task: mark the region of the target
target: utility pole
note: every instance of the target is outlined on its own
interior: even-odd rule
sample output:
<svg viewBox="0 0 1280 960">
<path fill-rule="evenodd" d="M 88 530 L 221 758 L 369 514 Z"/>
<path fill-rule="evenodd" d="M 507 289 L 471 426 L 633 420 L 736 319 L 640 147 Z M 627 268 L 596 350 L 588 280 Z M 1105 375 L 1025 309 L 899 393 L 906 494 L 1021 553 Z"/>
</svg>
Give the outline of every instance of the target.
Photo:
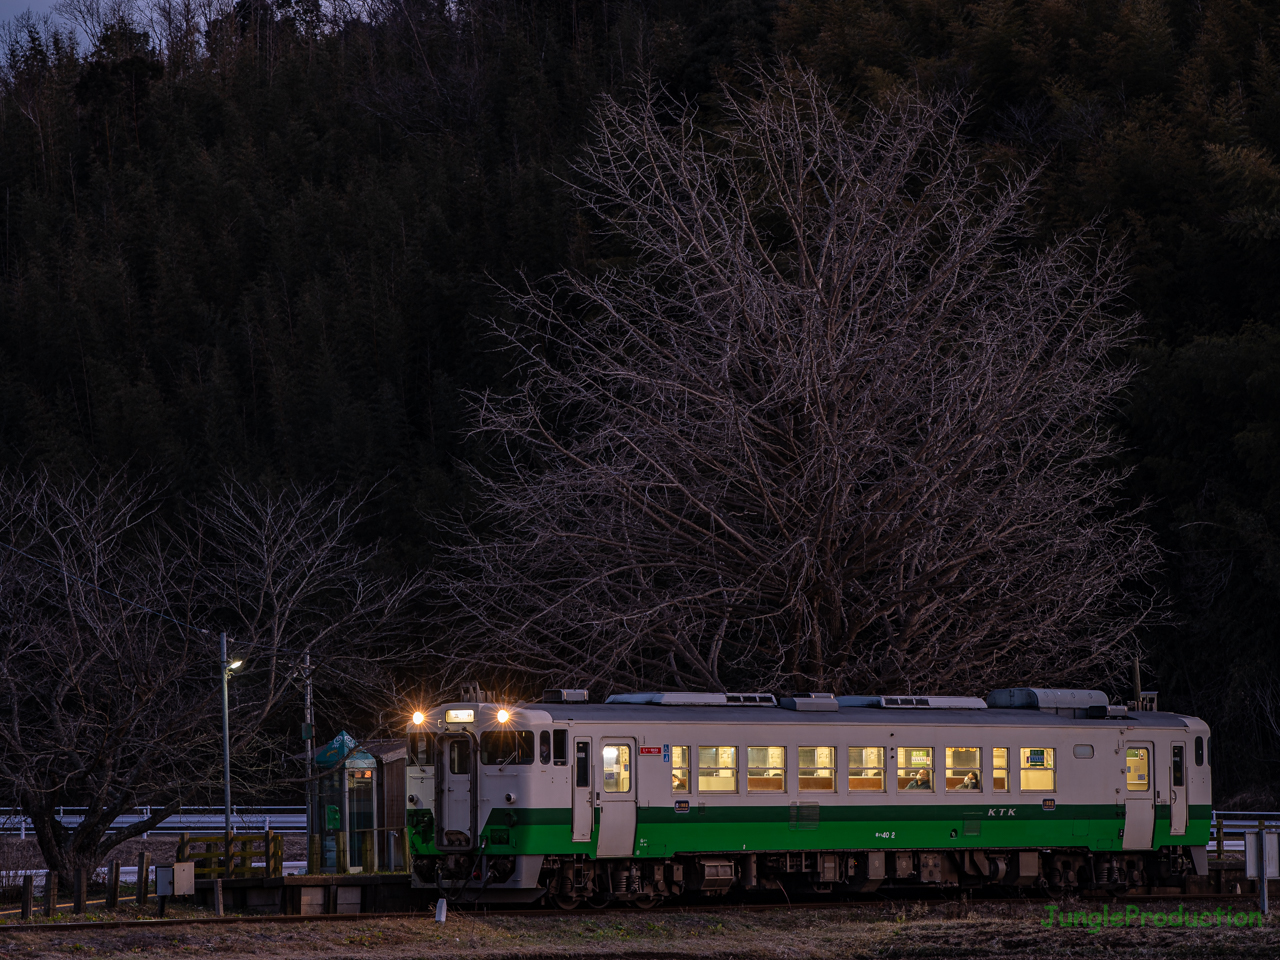
<svg viewBox="0 0 1280 960">
<path fill-rule="evenodd" d="M 308 735 L 306 742 L 306 816 L 308 843 L 312 834 L 316 832 L 313 828 L 314 809 L 313 792 L 315 785 L 313 781 L 314 743 L 314 724 L 312 694 L 312 682 L 309 650 L 304 655 L 304 721 Z"/>
<path fill-rule="evenodd" d="M 224 630 L 220 635 L 220 648 L 222 711 L 223 757 L 224 793 L 224 827 L 226 834 L 231 835 L 231 793 L 229 743 L 229 716 L 228 693 L 229 662 L 227 658 L 226 633 Z"/>
</svg>

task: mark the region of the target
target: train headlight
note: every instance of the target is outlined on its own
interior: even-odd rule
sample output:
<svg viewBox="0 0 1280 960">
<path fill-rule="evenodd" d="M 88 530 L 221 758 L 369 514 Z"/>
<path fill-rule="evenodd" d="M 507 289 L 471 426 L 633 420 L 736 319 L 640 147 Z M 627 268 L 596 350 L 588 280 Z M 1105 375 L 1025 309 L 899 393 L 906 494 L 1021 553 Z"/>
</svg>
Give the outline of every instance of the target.
<svg viewBox="0 0 1280 960">
<path fill-rule="evenodd" d="M 510 713 L 504 709 L 500 709 L 497 714 L 497 720 L 501 723 L 506 723 L 510 718 Z"/>
<path fill-rule="evenodd" d="M 412 716 L 412 722 L 416 725 L 421 725 L 425 719 L 424 713 L 420 711 L 415 711 Z"/>
</svg>

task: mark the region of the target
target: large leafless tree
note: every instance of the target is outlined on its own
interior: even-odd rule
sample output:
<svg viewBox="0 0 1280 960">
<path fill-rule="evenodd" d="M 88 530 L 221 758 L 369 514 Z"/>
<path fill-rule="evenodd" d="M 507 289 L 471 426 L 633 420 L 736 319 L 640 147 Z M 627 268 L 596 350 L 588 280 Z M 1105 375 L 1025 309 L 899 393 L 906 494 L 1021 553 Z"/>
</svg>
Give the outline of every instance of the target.
<svg viewBox="0 0 1280 960">
<path fill-rule="evenodd" d="M 229 632 L 232 656 L 247 663 L 230 687 L 236 801 L 251 802 L 278 779 L 281 733 L 302 717 L 297 708 L 303 663 L 309 653 L 318 691 L 348 696 L 347 708 L 367 697 L 389 703 L 390 678 L 381 670 L 403 646 L 420 580 L 375 571 L 376 546 L 362 546 L 355 534 L 364 498 L 323 485 L 270 491 L 231 480 L 176 512 L 181 522 L 160 520 L 161 491 L 152 483 L 120 474 L 63 479 L 43 471 L 0 476 L 0 723 L 0 784 L 30 819 L 46 863 L 69 881 L 75 867 L 95 868 L 114 846 L 151 828 L 183 804 L 221 803 L 219 631 Z M 126 829 L 112 829 L 119 815 L 146 804 L 153 814 Z"/>
<path fill-rule="evenodd" d="M 494 458 L 474 475 L 486 509 L 463 529 L 438 578 L 451 647 L 497 671 L 614 689 L 640 686 L 855 691 L 983 690 L 990 683 L 1100 681 L 1132 646 L 1135 628 L 1160 609 L 1145 579 L 1158 559 L 1148 532 L 1118 502 L 1106 420 L 1131 371 L 1114 361 L 1136 326 L 1121 305 L 1121 255 L 1085 231 L 1032 245 L 1028 204 L 1035 175 L 984 164 L 962 134 L 964 103 L 902 94 L 851 119 L 812 75 L 786 72 L 749 95 L 726 91 L 716 128 L 653 92 L 631 107 L 606 99 L 575 190 L 587 211 L 613 229 L 622 259 L 596 271 L 566 272 L 513 295 L 517 323 L 501 329 L 523 362 L 519 392 L 475 398 L 475 433 Z"/>
</svg>

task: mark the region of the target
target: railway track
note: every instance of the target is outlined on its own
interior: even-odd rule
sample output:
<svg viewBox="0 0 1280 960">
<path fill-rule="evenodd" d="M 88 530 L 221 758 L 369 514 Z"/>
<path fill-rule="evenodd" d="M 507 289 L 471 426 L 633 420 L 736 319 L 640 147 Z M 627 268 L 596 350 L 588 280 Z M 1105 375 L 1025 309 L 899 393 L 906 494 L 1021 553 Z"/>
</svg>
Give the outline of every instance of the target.
<svg viewBox="0 0 1280 960">
<path fill-rule="evenodd" d="M 98 930 L 125 928 L 142 929 L 213 925 L 250 924 L 344 923 L 388 919 L 432 919 L 432 912 L 409 912 L 303 915 L 240 915 L 173 918 L 31 922 L 20 924 L 5 924 L 2 929 L 47 932 Z M 644 911 L 645 915 L 720 913 L 735 910 L 754 913 L 805 910 L 817 911 L 872 907 L 887 909 L 924 903 L 941 905 L 962 903 L 977 904 L 1006 903 L 1039 904 L 1055 902 L 1057 898 L 1038 895 L 985 896 L 969 894 L 964 901 L 943 895 L 924 897 L 890 897 L 835 901 L 778 901 L 762 903 L 676 904 L 657 906 Z M 578 917 L 602 916 L 621 913 L 637 916 L 639 912 L 623 903 L 599 909 L 494 908 L 482 905 L 467 907 L 462 905 L 452 906 L 451 912 L 465 916 Z M 1210 902 L 1223 903 L 1254 902 L 1257 898 L 1242 894 L 1206 894 L 1172 895 L 1134 894 L 1121 897 L 1100 896 L 1094 899 L 1116 903 L 1175 902 Z M 105 901 L 88 901 L 87 906 L 99 905 Z M 0 916 L 11 915 L 20 911 L 3 911 Z"/>
</svg>

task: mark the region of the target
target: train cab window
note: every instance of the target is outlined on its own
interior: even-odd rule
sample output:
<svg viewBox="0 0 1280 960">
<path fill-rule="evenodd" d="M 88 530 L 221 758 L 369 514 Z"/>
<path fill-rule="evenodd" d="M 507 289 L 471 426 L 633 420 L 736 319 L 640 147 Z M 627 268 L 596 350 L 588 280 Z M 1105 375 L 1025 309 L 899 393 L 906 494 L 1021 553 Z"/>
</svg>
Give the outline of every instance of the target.
<svg viewBox="0 0 1280 960">
<path fill-rule="evenodd" d="M 834 792 L 836 779 L 835 762 L 835 747 L 799 747 L 799 788 L 801 792 Z"/>
<path fill-rule="evenodd" d="M 747 781 L 748 792 L 784 792 L 786 788 L 785 773 L 785 747 L 747 747 L 748 760 Z"/>
<path fill-rule="evenodd" d="M 698 793 L 737 793 L 737 746 L 698 746 Z"/>
<path fill-rule="evenodd" d="M 602 762 L 604 793 L 626 793 L 630 792 L 631 769 L 631 761 L 630 746 L 626 744 L 605 744 L 602 749 Z"/>
<path fill-rule="evenodd" d="M 1055 792 L 1056 786 L 1055 763 L 1055 750 L 1051 748 L 1025 748 L 1020 748 L 1020 790 L 1024 792 Z"/>
<path fill-rule="evenodd" d="M 1172 786 L 1177 787 L 1185 786 L 1185 774 L 1184 770 L 1185 766 L 1184 758 L 1185 748 L 1184 744 L 1176 744 L 1171 747 Z"/>
<path fill-rule="evenodd" d="M 1212 767 L 1212 753 L 1211 749 L 1212 745 L 1212 738 L 1208 737 L 1206 743 L 1206 763 Z"/>
<path fill-rule="evenodd" d="M 849 768 L 848 787 L 850 791 L 864 791 L 885 792 L 885 763 L 884 759 L 885 749 L 881 747 L 848 747 Z"/>
<path fill-rule="evenodd" d="M 541 764 L 548 764 L 551 760 L 551 731 L 544 730 L 539 733 L 539 757 Z"/>
<path fill-rule="evenodd" d="M 567 765 L 567 730 L 558 729 L 552 731 L 552 751 L 553 765 L 560 766 Z"/>
<path fill-rule="evenodd" d="M 1009 791 L 1008 768 L 1008 757 L 1009 751 L 1007 747 L 994 747 L 992 751 L 992 791 L 998 793 Z"/>
<path fill-rule="evenodd" d="M 484 765 L 528 765 L 534 763 L 534 737 L 532 731 L 499 730 L 480 733 L 480 762 Z"/>
<path fill-rule="evenodd" d="M 471 744 L 468 740 L 460 739 L 449 740 L 449 765 L 450 773 L 456 775 L 466 775 L 471 773 Z"/>
<path fill-rule="evenodd" d="M 671 746 L 672 777 L 672 794 L 688 794 L 690 790 L 690 766 L 691 748 L 687 746 Z"/>
<path fill-rule="evenodd" d="M 981 763 L 981 749 L 977 747 L 946 747 L 945 752 L 946 765 L 945 770 L 945 788 L 947 792 L 958 791 L 982 792 Z"/>
<path fill-rule="evenodd" d="M 899 747 L 898 752 L 898 791 L 927 791 L 932 792 L 934 788 L 933 781 L 933 748 L 921 747 Z"/>
<path fill-rule="evenodd" d="M 435 738 L 431 733 L 414 731 L 410 733 L 409 742 L 409 754 L 408 761 L 409 765 L 426 766 L 433 766 L 435 762 Z"/>
<path fill-rule="evenodd" d="M 1203 766 L 1204 760 L 1204 738 L 1197 736 L 1194 741 L 1194 761 L 1197 766 Z"/>
<path fill-rule="evenodd" d="M 1128 792 L 1147 791 L 1150 787 L 1150 750 L 1145 747 L 1127 747 L 1126 752 L 1126 785 Z"/>
</svg>

